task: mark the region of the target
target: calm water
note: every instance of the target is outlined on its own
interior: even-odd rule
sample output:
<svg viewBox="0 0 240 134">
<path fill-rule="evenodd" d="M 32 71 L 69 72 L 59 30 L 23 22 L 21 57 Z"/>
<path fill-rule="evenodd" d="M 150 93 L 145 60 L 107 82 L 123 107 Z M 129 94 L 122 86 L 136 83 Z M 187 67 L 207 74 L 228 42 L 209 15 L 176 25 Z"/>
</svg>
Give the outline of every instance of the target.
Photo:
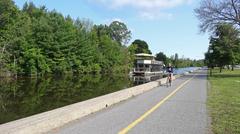
<svg viewBox="0 0 240 134">
<path fill-rule="evenodd" d="M 182 73 L 186 72 L 199 69 L 199 67 L 188 67 L 186 68 L 180 68 L 174 69 L 174 74 L 184 74 Z"/>
<path fill-rule="evenodd" d="M 25 117 L 35 114 L 47 111 L 64 106 L 78 102 L 86 100 L 117 91 L 130 87 L 137 85 L 142 84 L 162 78 L 162 76 L 148 76 L 144 77 L 140 76 L 132 77 L 131 78 L 127 75 L 85 75 L 83 76 L 62 76 L 39 78 L 18 78 L 17 80 L 9 79 L 0 79 L 0 124 L 4 123 Z M 174 72 L 177 73 L 181 73 L 184 69 L 179 69 Z"/>
<path fill-rule="evenodd" d="M 134 84 L 127 75 L 104 76 L 100 75 L 88 75 L 84 76 L 79 76 L 57 77 L 52 77 L 36 79 L 24 78 L 20 78 L 16 80 L 6 79 L 0 79 L 0 124 L 21 118 L 46 111 L 50 110 L 70 104 L 82 101 L 99 96 L 120 90 L 129 87 L 133 86 Z"/>
</svg>

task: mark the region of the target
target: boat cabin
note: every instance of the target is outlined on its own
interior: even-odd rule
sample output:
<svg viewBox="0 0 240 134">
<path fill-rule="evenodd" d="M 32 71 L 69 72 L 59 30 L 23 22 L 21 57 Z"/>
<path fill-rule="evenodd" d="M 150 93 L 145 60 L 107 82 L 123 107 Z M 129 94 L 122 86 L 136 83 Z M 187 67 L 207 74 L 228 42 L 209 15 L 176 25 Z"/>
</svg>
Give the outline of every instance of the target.
<svg viewBox="0 0 240 134">
<path fill-rule="evenodd" d="M 135 54 L 135 59 L 133 73 L 135 75 L 141 75 L 156 74 L 163 73 L 163 65 L 164 65 L 162 61 L 157 61 L 153 55 L 142 53 L 138 53 L 140 54 Z"/>
</svg>

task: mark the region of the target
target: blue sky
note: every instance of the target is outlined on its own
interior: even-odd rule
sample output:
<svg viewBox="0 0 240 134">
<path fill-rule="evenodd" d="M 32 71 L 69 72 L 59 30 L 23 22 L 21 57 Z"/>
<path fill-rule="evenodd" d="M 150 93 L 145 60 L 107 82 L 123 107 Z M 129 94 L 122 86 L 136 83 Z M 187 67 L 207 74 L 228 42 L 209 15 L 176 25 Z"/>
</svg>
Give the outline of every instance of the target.
<svg viewBox="0 0 240 134">
<path fill-rule="evenodd" d="M 54 9 L 61 13 L 65 15 L 69 15 L 74 18 L 85 18 L 90 19 L 93 23 L 98 24 L 108 24 L 114 20 L 118 20 L 124 22 L 132 32 L 132 40 L 128 43 L 130 43 L 136 39 L 140 39 L 145 40 L 148 44 L 151 51 L 155 54 L 159 52 L 164 52 L 168 56 L 175 55 L 173 54 L 178 53 L 179 57 L 185 56 L 185 58 L 198 59 L 204 59 L 204 54 L 207 50 L 209 39 L 208 41 L 209 35 L 207 34 L 199 34 L 199 30 L 198 26 L 199 22 L 195 15 L 193 11 L 199 4 L 199 0 L 58 0 L 31 0 L 37 5 L 37 6 L 44 5 L 50 10 Z M 26 1 L 29 2 L 30 0 L 14 0 L 17 6 L 21 8 Z"/>
</svg>

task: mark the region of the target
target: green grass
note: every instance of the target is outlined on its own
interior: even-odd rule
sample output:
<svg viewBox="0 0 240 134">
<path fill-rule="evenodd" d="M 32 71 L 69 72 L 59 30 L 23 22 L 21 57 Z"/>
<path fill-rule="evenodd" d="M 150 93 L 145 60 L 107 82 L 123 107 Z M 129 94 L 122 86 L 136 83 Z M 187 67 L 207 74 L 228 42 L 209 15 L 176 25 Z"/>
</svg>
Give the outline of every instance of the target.
<svg viewBox="0 0 240 134">
<path fill-rule="evenodd" d="M 208 106 L 212 120 L 212 129 L 213 133 L 218 134 L 240 134 L 240 69 L 237 70 L 233 71 L 227 70 L 223 70 L 223 72 L 219 74 L 219 70 L 213 70 L 213 74 L 210 78 L 209 76 L 208 78 L 210 82 L 210 88 L 208 94 Z"/>
</svg>

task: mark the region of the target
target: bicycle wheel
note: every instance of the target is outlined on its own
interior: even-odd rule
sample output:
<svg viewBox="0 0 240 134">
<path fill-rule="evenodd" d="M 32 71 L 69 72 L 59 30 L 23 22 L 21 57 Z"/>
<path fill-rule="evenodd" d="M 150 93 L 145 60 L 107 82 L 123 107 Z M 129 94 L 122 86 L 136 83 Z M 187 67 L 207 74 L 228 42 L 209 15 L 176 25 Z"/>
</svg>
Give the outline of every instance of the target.
<svg viewBox="0 0 240 134">
<path fill-rule="evenodd" d="M 172 83 L 172 80 L 170 78 L 169 80 L 169 84 L 171 87 Z"/>
<path fill-rule="evenodd" d="M 166 86 L 169 87 L 170 85 L 170 78 L 168 77 L 166 82 Z"/>
</svg>

